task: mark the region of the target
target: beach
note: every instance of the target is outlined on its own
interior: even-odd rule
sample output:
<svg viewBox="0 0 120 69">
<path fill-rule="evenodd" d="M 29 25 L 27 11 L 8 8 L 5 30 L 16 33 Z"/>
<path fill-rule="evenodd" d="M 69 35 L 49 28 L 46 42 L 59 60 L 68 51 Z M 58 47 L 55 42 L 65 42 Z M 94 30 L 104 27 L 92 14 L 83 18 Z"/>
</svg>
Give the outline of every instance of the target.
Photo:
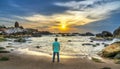
<svg viewBox="0 0 120 69">
<path fill-rule="evenodd" d="M 61 58 L 61 60 L 58 64 L 58 62 L 53 63 L 52 61 L 51 63 L 51 57 L 40 55 L 42 56 L 38 55 L 40 56 L 36 55 L 30 55 L 20 54 L 22 55 L 18 54 L 0 54 L 3 56 L 9 56 L 10 60 L 8 61 L 0 61 L 0 69 L 100 69 L 104 67 L 110 67 L 112 69 L 120 69 L 120 65 L 118 64 L 113 63 L 108 61 L 108 62 L 101 63 L 95 62 L 86 58 Z"/>
<path fill-rule="evenodd" d="M 115 64 L 115 62 L 111 60 L 102 58 L 98 54 L 104 47 L 104 43 L 106 43 L 106 44 L 111 42 L 113 41 L 92 41 L 92 43 L 90 37 L 83 37 L 79 36 L 73 37 L 58 37 L 60 42 L 61 42 L 60 59 L 60 63 L 57 62 L 53 63 L 52 60 L 52 43 L 55 37 L 49 36 L 42 36 L 44 37 L 36 38 L 26 38 L 27 41 L 23 43 L 15 42 L 14 43 L 14 39 L 7 39 L 7 41 L 3 42 L 0 43 L 0 46 L 7 48 L 4 50 L 10 51 L 10 53 L 0 53 L 0 57 L 9 57 L 9 60 L 7 61 L 0 61 L 0 69 L 100 69 L 106 67 L 110 67 L 112 69 L 120 69 L 120 65 L 119 64 Z M 93 57 L 98 59 L 103 62 L 96 62 L 92 60 Z M 95 47 L 92 45 L 96 45 Z"/>
</svg>

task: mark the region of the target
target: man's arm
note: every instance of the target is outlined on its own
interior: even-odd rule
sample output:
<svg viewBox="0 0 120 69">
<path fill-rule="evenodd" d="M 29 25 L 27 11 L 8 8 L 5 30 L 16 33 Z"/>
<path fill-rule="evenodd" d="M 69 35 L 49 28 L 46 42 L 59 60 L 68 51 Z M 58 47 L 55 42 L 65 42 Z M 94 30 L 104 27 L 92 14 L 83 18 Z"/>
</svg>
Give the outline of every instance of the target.
<svg viewBox="0 0 120 69">
<path fill-rule="evenodd" d="M 59 51 L 60 49 L 60 42 L 59 44 Z"/>
</svg>

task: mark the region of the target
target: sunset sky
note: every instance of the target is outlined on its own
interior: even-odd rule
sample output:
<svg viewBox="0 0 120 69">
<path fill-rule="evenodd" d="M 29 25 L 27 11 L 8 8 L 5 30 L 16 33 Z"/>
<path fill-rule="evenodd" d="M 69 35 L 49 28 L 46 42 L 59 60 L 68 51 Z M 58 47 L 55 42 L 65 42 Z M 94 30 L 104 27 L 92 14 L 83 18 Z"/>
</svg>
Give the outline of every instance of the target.
<svg viewBox="0 0 120 69">
<path fill-rule="evenodd" d="M 20 24 L 21 25 L 26 28 L 33 28 L 46 31 L 57 32 L 94 32 L 94 33 L 103 31 L 104 30 L 113 32 L 116 28 L 120 26 L 120 0 L 0 0 L 0 25 L 10 26 L 14 26 L 15 21 L 18 21 Z"/>
</svg>

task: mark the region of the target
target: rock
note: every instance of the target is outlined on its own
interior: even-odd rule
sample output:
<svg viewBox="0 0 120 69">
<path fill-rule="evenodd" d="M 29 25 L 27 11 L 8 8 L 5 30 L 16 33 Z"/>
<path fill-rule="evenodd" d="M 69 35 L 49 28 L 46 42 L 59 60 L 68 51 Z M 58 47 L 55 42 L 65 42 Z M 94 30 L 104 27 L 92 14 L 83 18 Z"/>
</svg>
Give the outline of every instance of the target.
<svg viewBox="0 0 120 69">
<path fill-rule="evenodd" d="M 4 47 L 0 47 L 0 50 L 4 50 L 5 48 Z"/>
<path fill-rule="evenodd" d="M 120 37 L 120 27 L 116 29 L 113 33 L 114 37 Z"/>
<path fill-rule="evenodd" d="M 88 36 L 94 36 L 94 34 L 90 32 L 86 32 L 85 35 Z"/>
<path fill-rule="evenodd" d="M 40 48 L 42 46 L 36 46 L 36 48 Z"/>
<path fill-rule="evenodd" d="M 109 67 L 102 67 L 104 68 L 100 68 L 103 69 L 112 69 Z"/>
<path fill-rule="evenodd" d="M 92 60 L 95 62 L 103 63 L 103 61 L 97 58 L 92 57 Z"/>
<path fill-rule="evenodd" d="M 14 41 L 16 42 L 25 42 L 27 41 L 23 38 L 18 38 L 18 39 Z"/>
<path fill-rule="evenodd" d="M 108 46 L 104 49 L 103 48 L 102 55 L 103 57 L 114 58 L 119 52 L 120 54 L 120 42 L 116 42 Z"/>
<path fill-rule="evenodd" d="M 33 36 L 31 37 L 42 37 L 41 33 L 35 33 L 31 35 Z"/>
<path fill-rule="evenodd" d="M 107 31 L 103 31 L 102 33 L 103 37 L 113 37 L 113 34 L 111 32 Z"/>
<path fill-rule="evenodd" d="M 100 43 L 96 43 L 96 45 L 100 45 Z"/>
<path fill-rule="evenodd" d="M 72 40 L 68 40 L 68 42 L 72 42 Z"/>
<path fill-rule="evenodd" d="M 8 43 L 8 45 L 12 45 L 12 43 Z"/>
<path fill-rule="evenodd" d="M 96 47 L 96 45 L 91 45 L 94 47 Z"/>
<path fill-rule="evenodd" d="M 14 51 L 14 49 L 11 49 L 11 51 Z"/>
<path fill-rule="evenodd" d="M 89 38 L 93 41 L 105 41 L 105 39 L 101 37 L 97 37 L 93 38 Z"/>
<path fill-rule="evenodd" d="M 117 59 L 120 59 L 120 53 L 119 53 L 113 58 Z"/>
<path fill-rule="evenodd" d="M 12 48 L 12 46 L 5 46 L 8 48 Z"/>
<path fill-rule="evenodd" d="M 0 51 L 0 53 L 11 53 L 8 51 Z"/>
<path fill-rule="evenodd" d="M 96 37 L 113 37 L 113 34 L 110 32 L 108 31 L 104 31 L 101 33 L 96 34 Z"/>
<path fill-rule="evenodd" d="M 104 44 L 104 48 L 105 47 L 109 46 L 109 44 Z"/>
<path fill-rule="evenodd" d="M 95 41 L 91 41 L 89 42 L 93 42 Z"/>
<path fill-rule="evenodd" d="M 102 37 L 104 36 L 100 33 L 96 34 L 96 37 Z"/>
<path fill-rule="evenodd" d="M 19 23 L 16 21 L 14 26 L 17 28 L 19 27 Z"/>
<path fill-rule="evenodd" d="M 116 64 L 120 64 L 120 60 L 115 62 Z"/>
<path fill-rule="evenodd" d="M 9 57 L 2 57 L 1 56 L 0 61 L 8 61 L 9 59 Z"/>
<path fill-rule="evenodd" d="M 3 37 L 0 37 L 0 42 L 5 41 L 7 40 Z"/>
<path fill-rule="evenodd" d="M 86 43 L 81 44 L 84 46 L 85 45 L 92 45 L 94 44 Z"/>
<path fill-rule="evenodd" d="M 104 45 L 105 45 L 105 43 L 101 43 Z"/>
</svg>

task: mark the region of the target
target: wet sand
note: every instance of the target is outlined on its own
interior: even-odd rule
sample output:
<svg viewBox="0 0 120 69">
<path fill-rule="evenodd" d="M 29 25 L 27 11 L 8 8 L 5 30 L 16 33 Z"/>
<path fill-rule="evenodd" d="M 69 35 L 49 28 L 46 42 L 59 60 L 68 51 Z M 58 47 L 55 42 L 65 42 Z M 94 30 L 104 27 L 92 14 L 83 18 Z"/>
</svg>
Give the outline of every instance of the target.
<svg viewBox="0 0 120 69">
<path fill-rule="evenodd" d="M 0 61 L 0 69 L 100 69 L 104 67 L 111 67 L 111 69 L 120 69 L 120 65 L 119 64 L 109 63 L 110 62 L 104 63 L 98 63 L 93 61 L 86 58 L 61 58 L 61 60 L 59 64 L 58 62 L 52 63 L 51 61 L 51 57 L 45 56 L 30 55 L 20 54 L 17 55 L 13 54 L 0 54 L 0 58 L 2 56 L 6 56 L 10 57 L 10 60 L 6 61 Z"/>
</svg>

